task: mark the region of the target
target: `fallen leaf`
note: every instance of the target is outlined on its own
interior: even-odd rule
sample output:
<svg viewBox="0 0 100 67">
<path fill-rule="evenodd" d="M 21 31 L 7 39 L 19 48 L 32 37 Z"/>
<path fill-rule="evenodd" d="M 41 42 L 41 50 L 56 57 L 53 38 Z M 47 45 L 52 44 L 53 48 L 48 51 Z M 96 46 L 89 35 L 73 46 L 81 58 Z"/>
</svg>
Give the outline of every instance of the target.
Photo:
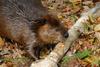
<svg viewBox="0 0 100 67">
<path fill-rule="evenodd" d="M 0 36 L 0 46 L 1 48 L 4 44 L 4 41 Z"/>
</svg>

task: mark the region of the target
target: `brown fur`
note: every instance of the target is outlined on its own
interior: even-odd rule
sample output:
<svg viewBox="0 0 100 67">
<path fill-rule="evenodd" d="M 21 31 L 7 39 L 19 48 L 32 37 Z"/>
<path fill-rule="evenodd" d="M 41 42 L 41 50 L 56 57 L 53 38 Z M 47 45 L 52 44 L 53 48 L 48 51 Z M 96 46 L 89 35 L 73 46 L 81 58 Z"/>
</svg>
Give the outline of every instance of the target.
<svg viewBox="0 0 100 67">
<path fill-rule="evenodd" d="M 12 39 L 21 44 L 27 48 L 29 49 L 27 50 L 32 57 L 36 59 L 38 58 L 34 55 L 35 53 L 35 52 L 34 48 L 36 47 L 38 48 L 43 46 L 44 45 L 51 44 L 55 44 L 59 42 L 60 41 L 62 41 L 68 36 L 67 29 L 64 28 L 58 20 L 58 19 L 54 17 L 51 15 L 49 15 L 47 9 L 43 7 L 41 1 L 39 0 L 0 0 L 0 35 L 8 38 Z"/>
</svg>

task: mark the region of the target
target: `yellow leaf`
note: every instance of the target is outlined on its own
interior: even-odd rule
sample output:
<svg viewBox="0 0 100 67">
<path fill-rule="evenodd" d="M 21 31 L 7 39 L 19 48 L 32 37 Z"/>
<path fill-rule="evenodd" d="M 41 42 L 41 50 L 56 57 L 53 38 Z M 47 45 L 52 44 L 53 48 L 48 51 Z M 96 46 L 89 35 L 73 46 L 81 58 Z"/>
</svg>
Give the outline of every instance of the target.
<svg viewBox="0 0 100 67">
<path fill-rule="evenodd" d="M 94 31 L 100 31 L 100 24 L 99 24 L 95 26 Z"/>
<path fill-rule="evenodd" d="M 4 44 L 4 41 L 0 36 L 0 46 L 1 48 Z"/>
</svg>

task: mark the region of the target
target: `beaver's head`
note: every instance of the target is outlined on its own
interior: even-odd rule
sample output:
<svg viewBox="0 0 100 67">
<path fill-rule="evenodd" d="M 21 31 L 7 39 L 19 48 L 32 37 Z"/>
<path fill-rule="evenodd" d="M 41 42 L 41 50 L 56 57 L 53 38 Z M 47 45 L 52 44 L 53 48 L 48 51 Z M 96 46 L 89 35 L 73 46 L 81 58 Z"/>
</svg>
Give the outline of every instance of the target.
<svg viewBox="0 0 100 67">
<path fill-rule="evenodd" d="M 48 44 L 48 43 L 52 44 L 64 41 L 64 38 L 65 40 L 68 36 L 68 32 L 66 28 L 55 18 L 50 16 L 47 16 L 43 22 L 45 23 L 43 24 L 38 28 L 38 32 L 37 33 L 40 39 L 44 42 Z M 40 23 L 42 23 L 41 21 Z"/>
</svg>

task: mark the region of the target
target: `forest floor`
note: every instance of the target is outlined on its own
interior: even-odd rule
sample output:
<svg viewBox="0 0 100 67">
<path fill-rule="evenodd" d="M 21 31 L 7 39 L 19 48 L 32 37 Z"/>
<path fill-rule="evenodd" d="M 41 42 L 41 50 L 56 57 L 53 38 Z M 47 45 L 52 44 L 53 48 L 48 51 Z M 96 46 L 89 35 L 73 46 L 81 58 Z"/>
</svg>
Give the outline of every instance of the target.
<svg viewBox="0 0 100 67">
<path fill-rule="evenodd" d="M 90 17 L 89 24 L 84 26 L 86 26 L 85 32 L 80 35 L 78 39 L 74 42 L 72 46 L 67 53 L 59 63 L 58 65 L 61 67 L 100 67 L 100 32 L 95 32 L 98 30 L 100 31 L 100 17 L 97 17 L 96 19 L 91 15 Z M 87 11 L 95 6 L 97 2 L 100 2 L 99 0 L 43 0 L 43 5 L 54 12 L 57 11 L 56 13 L 58 17 L 64 25 L 66 27 L 69 29 L 74 25 L 76 21 L 80 18 L 81 14 Z M 18 43 L 14 42 L 13 40 L 9 40 L 5 38 L 1 37 L 0 38 L 0 67 L 28 67 L 31 62 L 32 61 L 34 61 L 29 57 L 28 57 L 26 52 L 22 49 L 19 49 L 18 47 Z M 44 57 L 46 57 L 46 55 L 48 52 L 48 50 L 44 48 L 41 52 L 41 58 Z"/>
</svg>

